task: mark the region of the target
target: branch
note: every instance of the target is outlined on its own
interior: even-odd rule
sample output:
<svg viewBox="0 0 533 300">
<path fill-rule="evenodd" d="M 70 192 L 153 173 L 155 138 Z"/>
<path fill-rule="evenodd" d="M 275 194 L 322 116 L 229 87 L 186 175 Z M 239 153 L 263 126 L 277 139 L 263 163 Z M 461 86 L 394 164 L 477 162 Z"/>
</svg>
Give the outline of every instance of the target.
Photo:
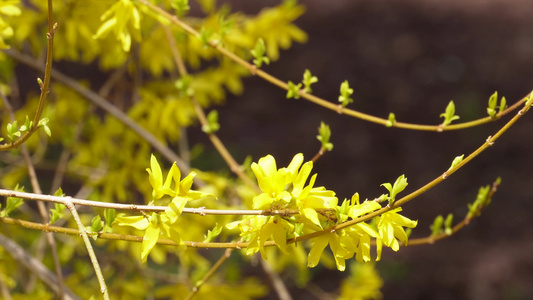
<svg viewBox="0 0 533 300">
<path fill-rule="evenodd" d="M 408 241 L 408 245 L 403 246 L 411 246 L 427 244 L 432 244 L 437 241 L 447 238 L 455 234 L 466 226 L 475 218 L 479 216 L 482 209 L 486 207 L 486 205 L 483 206 L 479 206 L 474 213 L 471 214 L 471 217 L 469 217 L 470 213 L 459 223 L 452 227 L 452 230 L 450 234 L 445 233 L 441 233 L 437 235 L 430 235 L 424 238 L 411 239 Z M 497 190 L 499 186 L 498 181 L 494 181 L 492 185 L 491 189 L 486 198 L 491 199 Z M 484 202 L 488 204 L 491 200 Z"/>
<path fill-rule="evenodd" d="M 211 142 L 230 168 L 231 171 L 235 174 L 246 184 L 257 192 L 261 192 L 258 185 L 253 181 L 244 173 L 241 165 L 236 162 L 236 161 L 216 134 L 212 132 L 205 132 Z M 180 53 L 176 46 L 176 42 L 168 27 L 164 26 L 165 31 L 175 63 L 181 76 L 186 76 L 188 73 Z M 204 111 L 194 95 L 190 97 L 197 116 L 202 126 L 210 126 Z"/>
<path fill-rule="evenodd" d="M 50 81 L 52 67 L 53 53 L 53 40 L 57 23 L 53 24 L 52 14 L 53 10 L 52 4 L 52 0 L 48 0 L 48 31 L 46 35 L 47 39 L 47 51 L 45 67 L 44 68 L 38 63 L 39 70 L 44 70 L 44 79 L 41 86 L 41 91 L 39 99 L 38 106 L 37 110 L 33 119 L 33 126 L 26 131 L 20 138 L 13 142 L 9 144 L 0 145 L 0 151 L 3 151 L 11 149 L 16 148 L 21 145 L 39 128 L 38 124 L 40 120 L 44 106 L 46 100 L 49 93 Z"/>
<path fill-rule="evenodd" d="M 34 193 L 22 192 L 0 189 L 0 196 L 21 198 L 29 200 L 50 202 L 55 203 L 63 203 L 67 199 L 73 203 L 79 205 L 103 208 L 110 208 L 120 210 L 129 210 L 149 212 L 163 212 L 169 207 L 165 206 L 137 205 L 135 204 L 124 204 L 94 201 L 69 197 L 63 197 L 48 195 L 43 195 Z M 184 208 L 182 213 L 188 213 L 200 215 L 268 215 L 276 215 L 287 216 L 297 214 L 300 212 L 296 210 L 229 210 L 207 209 L 203 207 L 198 208 Z"/>
<path fill-rule="evenodd" d="M 185 300 L 189 300 L 193 298 L 199 290 L 214 274 L 226 260 L 230 257 L 232 252 L 233 252 L 233 249 L 226 249 L 223 254 L 219 259 L 199 282 L 197 282 L 185 299 Z"/>
<path fill-rule="evenodd" d="M 438 132 L 462 129 L 480 125 L 494 121 L 516 109 L 527 100 L 524 98 L 518 101 L 513 105 L 503 111 L 498 113 L 493 117 L 487 117 L 472 121 L 445 126 L 439 125 L 424 125 L 400 122 L 395 122 L 391 125 L 388 119 L 381 118 L 343 107 L 343 106 L 305 92 L 301 89 L 298 94 L 303 98 L 311 102 L 338 113 L 347 115 L 370 122 L 380 124 L 389 127 L 395 127 L 405 129 L 425 131 L 433 131 Z M 256 75 L 276 86 L 288 91 L 289 87 L 287 83 L 266 72 L 259 69 L 254 65 L 248 62 L 225 48 L 219 43 L 210 42 L 209 46 L 230 59 L 249 70 L 251 74 Z M 151 3 L 147 0 L 140 0 L 138 1 L 159 15 L 166 18 L 192 36 L 196 37 L 201 34 L 190 26 L 165 10 Z"/>
<path fill-rule="evenodd" d="M 64 299 L 64 285 L 62 272 L 61 267 L 57 253 L 57 249 L 55 241 L 53 235 L 49 232 L 45 232 L 46 237 L 52 256 L 54 264 L 55 270 L 58 280 L 58 288 L 59 292 L 58 295 L 60 299 Z M 22 144 L 20 146 L 22 155 L 28 170 L 28 173 L 33 190 L 37 194 L 42 194 L 42 192 L 36 173 L 35 169 L 32 163 L 30 155 L 26 145 Z M 14 112 L 11 105 L 5 96 L 0 90 L 0 97 L 2 100 L 12 122 L 14 122 L 15 118 Z M 48 221 L 47 209 L 42 201 L 37 203 L 38 209 L 42 220 L 45 225 Z"/>
<path fill-rule="evenodd" d="M 90 258 L 97 277 L 100 285 L 100 290 L 103 296 L 104 300 L 110 300 L 105 280 L 101 271 L 98 261 L 91 244 L 85 227 L 82 223 L 80 219 L 76 209 L 73 203 L 67 199 L 63 203 L 70 211 L 79 229 L 79 232 L 83 240 Z"/>
</svg>

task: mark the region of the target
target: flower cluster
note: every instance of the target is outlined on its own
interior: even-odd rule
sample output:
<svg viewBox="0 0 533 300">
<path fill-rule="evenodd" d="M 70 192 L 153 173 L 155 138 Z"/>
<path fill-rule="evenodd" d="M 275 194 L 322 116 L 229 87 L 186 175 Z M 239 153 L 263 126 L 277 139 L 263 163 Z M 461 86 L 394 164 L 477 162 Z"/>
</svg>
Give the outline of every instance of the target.
<svg viewBox="0 0 533 300">
<path fill-rule="evenodd" d="M 265 212 L 288 212 L 271 216 L 267 215 L 246 217 L 242 220 L 228 224 L 227 228 L 231 229 L 239 227 L 242 239 L 250 243 L 245 251 L 249 256 L 259 251 L 266 260 L 264 245 L 270 238 L 284 253 L 288 239 L 315 232 L 323 232 L 318 236 L 310 240 L 313 242 L 308 257 L 308 266 L 313 267 L 317 265 L 325 248 L 329 245 L 339 270 L 345 270 L 345 260 L 355 256 L 357 261 L 366 262 L 371 260 L 371 240 L 375 239 L 377 256 L 376 260 L 380 259 L 383 245 L 391 248 L 396 251 L 400 248 L 398 240 L 407 245 L 407 235 L 403 227 L 413 228 L 418 223 L 398 214 L 401 208 L 388 211 L 382 214 L 372 223 L 360 222 L 346 228 L 334 230 L 335 226 L 351 219 L 355 219 L 382 208 L 381 204 L 376 201 L 369 201 L 359 202 L 359 194 L 355 194 L 350 201 L 345 200 L 340 206 L 334 192 L 323 187 L 314 187 L 317 174 L 310 176 L 313 166 L 311 161 L 303 163 L 303 154 L 296 154 L 287 167 L 278 169 L 274 158 L 269 155 L 252 164 L 251 168 L 256 177 L 262 193 L 253 198 L 253 208 L 265 210 Z"/>
<path fill-rule="evenodd" d="M 125 216 L 121 215 L 116 218 L 116 224 L 120 226 L 128 226 L 133 227 L 139 230 L 145 230 L 141 250 L 141 261 L 146 262 L 147 257 L 157 242 L 160 236 L 170 239 L 179 244 L 183 243 L 176 223 L 184 208 L 188 201 L 204 198 L 212 195 L 190 189 L 196 173 L 192 172 L 187 176 L 181 180 L 181 172 L 177 166 L 173 164 L 164 182 L 162 172 L 156 158 L 152 154 L 151 161 L 151 168 L 147 169 L 150 183 L 153 189 L 152 198 L 148 205 L 156 205 L 167 204 L 166 210 L 162 213 L 153 213 L 149 216 Z M 161 199 L 167 195 L 171 200 Z"/>
</svg>

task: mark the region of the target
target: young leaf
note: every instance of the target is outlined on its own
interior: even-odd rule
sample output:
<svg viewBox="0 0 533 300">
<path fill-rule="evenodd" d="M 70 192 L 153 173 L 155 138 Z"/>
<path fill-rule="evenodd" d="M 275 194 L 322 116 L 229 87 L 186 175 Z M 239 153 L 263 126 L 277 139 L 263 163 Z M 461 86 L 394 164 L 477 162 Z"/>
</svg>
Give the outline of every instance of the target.
<svg viewBox="0 0 533 300">
<path fill-rule="evenodd" d="M 453 101 L 450 101 L 446 108 L 445 112 L 439 116 L 444 118 L 442 125 L 443 126 L 449 125 L 452 121 L 459 119 L 459 116 L 455 115 L 455 106 Z"/>
<path fill-rule="evenodd" d="M 492 118 L 494 118 L 496 114 L 496 109 L 498 97 L 498 94 L 496 90 L 490 97 L 488 103 L 487 111 L 488 115 Z"/>
<path fill-rule="evenodd" d="M 289 81 L 288 84 L 288 91 L 286 95 L 286 98 L 289 99 L 293 98 L 295 99 L 299 99 L 300 97 L 300 96 L 299 92 L 302 84 L 300 83 L 296 85 L 291 81 Z"/>
<path fill-rule="evenodd" d="M 109 208 L 108 208 L 104 210 L 105 226 L 104 224 L 103 232 L 110 233 L 112 232 L 112 226 L 115 221 L 116 214 L 115 209 Z"/>
<path fill-rule="evenodd" d="M 322 144 L 321 148 L 327 151 L 331 151 L 333 148 L 333 144 L 329 142 L 331 135 L 330 127 L 323 122 L 321 122 L 321 124 L 318 131 L 319 131 L 319 136 L 318 134 L 317 138 Z"/>
<path fill-rule="evenodd" d="M 346 80 L 341 84 L 340 89 L 340 94 L 339 99 L 338 99 L 342 106 L 342 107 L 346 107 L 349 104 L 353 102 L 353 99 L 349 97 L 353 94 L 354 90 L 349 87 L 349 84 L 347 80 Z"/>
<path fill-rule="evenodd" d="M 318 78 L 316 76 L 312 76 L 311 72 L 307 69 L 306 69 L 303 76 L 303 81 L 304 87 L 303 91 L 306 93 L 312 93 L 311 84 L 318 82 Z"/>
<path fill-rule="evenodd" d="M 432 231 L 432 237 L 434 237 L 441 233 L 442 232 L 442 228 L 444 221 L 444 219 L 442 215 L 440 215 L 436 217 L 433 223 L 430 227 L 430 228 Z"/>
<path fill-rule="evenodd" d="M 207 120 L 208 124 L 202 126 L 202 131 L 206 133 L 214 133 L 220 129 L 220 125 L 218 122 L 218 111 L 214 110 L 211 110 L 207 116 Z"/>
<path fill-rule="evenodd" d="M 461 163 L 464 157 L 464 153 L 463 155 L 455 157 L 449 169 L 448 170 L 448 171 L 455 167 L 456 166 L 460 163 Z"/>
<path fill-rule="evenodd" d="M 12 122 L 14 123 L 9 123 L 7 124 L 7 128 L 8 138 L 13 141 L 16 138 L 14 137 L 18 137 L 22 134 L 21 133 L 18 129 L 18 125 L 17 121 Z"/>
<path fill-rule="evenodd" d="M 202 27 L 198 36 L 198 37 L 203 44 L 203 47 L 206 48 L 210 45 L 211 40 L 214 34 L 213 35 L 213 30 L 210 28 L 206 29 L 205 27 Z"/>
<path fill-rule="evenodd" d="M 51 133 L 50 129 L 47 124 L 49 121 L 49 119 L 47 118 L 43 118 L 39 121 L 38 126 L 38 127 L 42 126 L 46 134 L 50 137 L 51 137 Z"/>
<path fill-rule="evenodd" d="M 95 215 L 97 216 L 93 217 L 92 222 L 90 227 L 86 227 L 87 233 L 90 234 L 93 239 L 96 240 L 98 236 L 96 233 L 103 229 L 103 224 L 100 215 Z"/>
<path fill-rule="evenodd" d="M 182 17 L 190 10 L 190 6 L 188 5 L 189 1 L 187 0 L 173 0 L 171 1 L 171 5 L 176 11 L 176 15 L 177 13 L 178 17 Z"/>
<path fill-rule="evenodd" d="M 388 201 L 389 199 L 389 206 L 390 204 L 391 206 L 394 201 L 397 194 L 404 190 L 407 185 L 408 185 L 407 180 L 407 178 L 403 175 L 399 176 L 392 186 L 390 183 L 385 183 L 380 185 L 383 186 L 389 191 Z"/>
<path fill-rule="evenodd" d="M 7 197 L 6 206 L 0 213 L 0 217 L 8 217 L 11 212 L 12 212 L 21 205 L 23 204 L 23 200 L 21 198 L 11 197 Z M 18 184 L 17 184 L 14 190 L 17 191 L 24 191 L 24 188 L 22 187 L 19 188 Z"/>
<path fill-rule="evenodd" d="M 265 56 L 266 49 L 264 40 L 260 37 L 256 42 L 254 49 L 250 51 L 252 55 L 255 59 L 254 58 L 253 63 L 259 68 L 261 67 L 263 63 L 267 64 L 267 66 L 270 62 L 269 58 Z"/>
<path fill-rule="evenodd" d="M 387 127 L 392 127 L 396 123 L 395 114 L 391 112 L 390 114 L 389 112 L 388 120 L 386 124 Z"/>
<path fill-rule="evenodd" d="M 204 242 L 210 242 L 215 238 L 221 233 L 223 227 L 216 223 L 215 228 L 214 226 L 213 230 L 208 230 L 207 235 L 204 235 L 205 239 L 204 238 Z"/>
<path fill-rule="evenodd" d="M 500 101 L 499 109 L 499 113 L 501 113 L 505 110 L 507 106 L 506 102 L 506 98 L 504 97 L 502 97 Z"/>
<path fill-rule="evenodd" d="M 444 222 L 445 232 L 447 235 L 451 235 L 452 233 L 453 213 L 452 215 L 450 212 Z"/>
<path fill-rule="evenodd" d="M 49 224 L 54 224 L 55 222 L 63 217 L 63 212 L 66 207 L 66 206 L 60 203 L 54 203 L 54 207 L 56 208 L 50 210 L 51 214 L 50 215 L 50 219 Z"/>
</svg>

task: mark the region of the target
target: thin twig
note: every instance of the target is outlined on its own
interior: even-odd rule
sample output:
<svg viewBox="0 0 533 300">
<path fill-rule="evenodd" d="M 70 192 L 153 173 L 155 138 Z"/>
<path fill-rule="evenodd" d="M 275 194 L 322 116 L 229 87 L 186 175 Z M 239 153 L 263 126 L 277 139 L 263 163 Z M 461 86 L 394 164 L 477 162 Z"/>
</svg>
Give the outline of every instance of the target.
<svg viewBox="0 0 533 300">
<path fill-rule="evenodd" d="M 100 285 L 100 292 L 102 293 L 104 300 L 110 300 L 106 284 L 96 256 L 94 250 L 87 234 L 86 228 L 82 223 L 80 218 L 74 205 L 67 197 L 63 203 L 69 210 L 75 221 L 79 229 L 80 234 L 83 240 L 90 258 L 97 277 Z"/>
<path fill-rule="evenodd" d="M 232 172 L 238 176 L 244 183 L 258 192 L 261 192 L 258 185 L 253 181 L 244 173 L 241 165 L 236 162 L 236 161 L 216 134 L 212 132 L 206 132 L 206 134 L 215 148 L 226 162 Z M 186 76 L 188 73 L 180 53 L 176 45 L 176 41 L 167 26 L 163 26 L 176 65 L 181 76 Z M 194 109 L 202 126 L 209 126 L 205 112 L 198 102 L 194 94 L 191 99 Z"/>
<path fill-rule="evenodd" d="M 261 266 L 262 268 L 269 278 L 273 286 L 273 287 L 277 294 L 279 299 L 282 300 L 291 300 L 293 299 L 288 290 L 282 279 L 279 276 L 265 260 L 261 259 L 260 260 Z"/>
<path fill-rule="evenodd" d="M 48 0 L 48 31 L 46 35 L 47 39 L 47 50 L 45 67 L 44 68 L 39 64 L 39 69 L 44 69 L 44 79 L 41 86 L 41 91 L 36 112 L 33 119 L 33 126 L 26 131 L 21 137 L 9 144 L 0 145 L 0 151 L 16 148 L 21 145 L 39 128 L 38 124 L 40 120 L 46 99 L 49 93 L 53 56 L 53 40 L 57 24 L 54 24 L 52 15 L 53 11 L 52 0 Z"/>
<path fill-rule="evenodd" d="M 439 132 L 462 129 L 480 125 L 497 120 L 516 109 L 525 102 L 524 98 L 518 101 L 513 105 L 491 117 L 490 116 L 467 122 L 443 126 L 439 125 L 424 125 L 401 122 L 396 122 L 391 125 L 388 119 L 381 118 L 343 107 L 342 106 L 300 90 L 299 95 L 303 98 L 311 102 L 338 113 L 347 115 L 370 122 L 379 124 L 390 127 L 414 130 Z M 220 43 L 213 42 L 209 42 L 209 46 L 230 59 L 249 70 L 251 74 L 256 75 L 268 82 L 285 90 L 290 90 L 287 83 L 264 71 L 257 68 L 257 67 L 223 47 Z M 168 12 L 147 0 L 138 0 L 144 5 L 159 15 L 166 18 L 189 34 L 195 37 L 201 35 L 198 31 Z"/>
<path fill-rule="evenodd" d="M 203 278 L 198 282 L 195 285 L 185 299 L 185 300 L 189 300 L 193 298 L 198 292 L 201 287 L 211 278 L 220 267 L 230 256 L 233 251 L 233 249 L 226 249 L 223 254 L 219 259 L 211 268 Z"/>
<path fill-rule="evenodd" d="M 409 239 L 408 244 L 403 246 L 411 246 L 427 244 L 432 244 L 437 241 L 447 238 L 455 234 L 469 224 L 472 220 L 480 215 L 480 213 L 486 206 L 497 190 L 499 185 L 498 181 L 494 181 L 487 197 L 488 201 L 485 201 L 485 205 L 480 205 L 471 215 L 469 218 L 469 214 L 460 222 L 451 228 L 451 232 L 449 234 L 444 232 L 436 235 L 431 235 L 425 238 Z"/>
<path fill-rule="evenodd" d="M 64 285 L 62 271 L 57 252 L 56 244 L 52 233 L 48 232 L 45 232 L 46 237 L 53 259 L 55 270 L 58 280 L 58 287 L 59 293 L 58 295 L 60 299 L 64 299 Z M 35 169 L 32 163 L 30 155 L 26 145 L 22 144 L 20 146 L 21 152 L 25 162 L 30 180 L 33 190 L 37 194 L 42 194 L 42 192 L 36 173 Z M 15 120 L 14 112 L 8 100 L 0 90 L 0 97 L 2 100 L 12 122 Z M 38 208 L 43 224 L 48 223 L 47 209 L 44 203 L 39 201 L 37 204 Z"/>
<path fill-rule="evenodd" d="M 95 201 L 68 197 L 63 197 L 48 195 L 44 195 L 32 193 L 15 191 L 12 190 L 0 189 L 0 196 L 21 198 L 29 200 L 50 202 L 55 203 L 63 203 L 66 198 L 67 198 L 75 204 L 79 205 L 103 208 L 111 208 L 119 210 L 129 210 L 151 212 L 163 212 L 169 207 L 165 206 L 159 206 L 143 205 L 114 203 Z M 300 213 L 296 210 L 237 210 L 239 209 L 229 210 L 207 209 L 203 206 L 198 208 L 184 208 L 183 213 L 202 215 L 268 215 L 266 216 L 275 215 L 288 216 Z"/>
</svg>

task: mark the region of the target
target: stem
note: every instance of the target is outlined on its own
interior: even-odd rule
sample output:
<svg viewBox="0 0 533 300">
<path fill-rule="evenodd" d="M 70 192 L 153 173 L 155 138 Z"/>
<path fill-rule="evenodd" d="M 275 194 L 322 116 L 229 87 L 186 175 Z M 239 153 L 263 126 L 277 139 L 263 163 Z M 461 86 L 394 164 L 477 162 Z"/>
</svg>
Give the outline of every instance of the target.
<svg viewBox="0 0 533 300">
<path fill-rule="evenodd" d="M 268 263 L 268 262 L 260 258 L 260 262 L 263 269 L 266 274 L 271 281 L 274 288 L 280 300 L 291 300 L 293 299 L 290 294 L 286 286 L 283 281 L 280 277 L 273 269 Z"/>
<path fill-rule="evenodd" d="M 22 192 L 0 189 L 0 196 L 21 198 L 23 199 L 56 203 L 63 203 L 66 198 L 73 203 L 79 205 L 103 208 L 110 208 L 120 210 L 129 210 L 149 212 L 163 212 L 169 207 L 165 206 L 153 206 L 147 205 L 125 204 L 113 203 L 96 201 L 67 197 L 63 197 L 48 195 L 43 195 L 34 193 Z M 203 207 L 197 208 L 184 208 L 182 213 L 188 213 L 200 215 L 267 215 L 265 216 L 276 215 L 287 216 L 297 214 L 300 212 L 296 210 L 227 210 L 207 209 Z"/>
<path fill-rule="evenodd" d="M 456 130 L 476 126 L 494 121 L 500 118 L 515 109 L 526 100 L 523 98 L 507 109 L 500 113 L 497 113 L 494 118 L 489 117 L 481 118 L 477 120 L 445 126 L 437 125 L 424 125 L 400 122 L 395 122 L 391 127 L 395 127 L 405 129 L 425 131 L 433 131 L 438 132 Z M 381 118 L 343 107 L 339 105 L 319 97 L 304 92 L 300 90 L 299 95 L 303 98 L 311 102 L 338 113 L 347 115 L 370 122 L 387 126 L 388 124 L 388 119 Z M 272 75 L 259 69 L 254 65 L 248 62 L 225 48 L 221 45 L 216 43 L 208 43 L 211 47 L 223 55 L 249 70 L 251 74 L 256 75 L 268 82 L 285 90 L 288 90 L 288 84 Z M 199 36 L 200 33 L 193 28 L 165 10 L 145 0 L 138 1 L 161 16 L 165 17 L 188 33 L 193 36 Z"/>
<path fill-rule="evenodd" d="M 198 292 L 201 287 L 209 280 L 222 265 L 231 255 L 234 249 L 226 249 L 223 254 L 219 259 L 211 268 L 201 280 L 197 282 L 185 299 L 185 300 L 189 300 L 193 298 Z"/>
<path fill-rule="evenodd" d="M 56 244 L 52 233 L 48 232 L 45 232 L 46 237 L 52 256 L 55 270 L 58 281 L 58 295 L 60 299 L 64 299 L 65 296 L 64 291 L 64 285 L 61 266 L 58 257 Z M 37 194 L 42 194 L 42 192 L 28 149 L 23 143 L 20 147 L 22 155 L 27 168 L 33 190 Z M 12 123 L 16 119 L 11 105 L 5 96 L 0 90 L 0 97 L 2 99 Z M 37 205 L 43 224 L 49 223 L 48 222 L 47 208 L 43 202 L 38 202 Z"/>
<path fill-rule="evenodd" d="M 73 203 L 67 198 L 63 203 L 70 211 L 79 229 L 79 232 L 85 244 L 87 251 L 89 255 L 94 269 L 100 285 L 100 290 L 103 296 L 104 300 L 110 300 L 108 293 L 107 287 L 96 256 L 86 231 L 85 227 L 82 223 L 80 219 L 76 209 Z"/>
<path fill-rule="evenodd" d="M 246 184 L 257 192 L 261 193 L 261 191 L 257 184 L 248 177 L 243 171 L 241 165 L 236 162 L 236 161 L 216 134 L 210 132 L 206 134 L 211 142 L 230 168 L 231 171 L 235 174 Z M 176 42 L 168 27 L 165 26 L 164 28 L 175 63 L 181 76 L 186 76 L 188 73 L 178 48 L 176 46 Z M 205 113 L 200 105 L 194 95 L 191 98 L 194 109 L 202 126 L 206 126 L 209 124 Z"/>
<path fill-rule="evenodd" d="M 408 245 L 404 246 L 411 246 L 427 244 L 432 244 L 437 241 L 447 238 L 455 234 L 469 224 L 473 219 L 479 215 L 482 210 L 487 205 L 478 207 L 471 217 L 466 216 L 461 222 L 452 227 L 452 232 L 449 234 L 445 233 L 441 233 L 435 236 L 431 235 L 425 238 L 411 239 L 408 241 Z M 490 191 L 487 197 L 491 199 L 498 188 L 498 183 L 494 182 Z M 486 202 L 487 204 L 490 200 Z"/>
<path fill-rule="evenodd" d="M 39 128 L 38 124 L 40 120 L 44 106 L 44 104 L 50 91 L 50 82 L 52 66 L 53 54 L 53 40 L 55 32 L 55 27 L 58 25 L 53 23 L 53 11 L 52 0 L 48 0 L 48 31 L 46 35 L 47 39 L 47 50 L 46 61 L 44 69 L 44 78 L 39 99 L 38 106 L 37 110 L 33 119 L 33 126 L 26 131 L 20 138 L 13 142 L 9 144 L 0 145 L 0 151 L 4 151 L 10 149 L 16 148 L 21 145 Z M 39 65 L 40 69 L 43 67 Z"/>
</svg>

